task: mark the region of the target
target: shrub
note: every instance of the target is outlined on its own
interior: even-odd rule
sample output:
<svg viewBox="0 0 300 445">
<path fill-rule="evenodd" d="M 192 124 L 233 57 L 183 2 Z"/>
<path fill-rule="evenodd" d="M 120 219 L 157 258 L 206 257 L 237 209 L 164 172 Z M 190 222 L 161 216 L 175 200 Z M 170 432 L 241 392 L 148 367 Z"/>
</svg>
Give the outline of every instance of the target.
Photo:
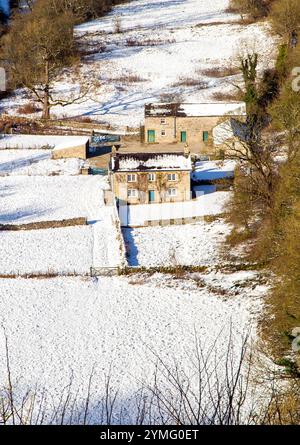
<svg viewBox="0 0 300 445">
<path fill-rule="evenodd" d="M 41 111 L 41 108 L 39 107 L 35 104 L 31 103 L 28 103 L 18 108 L 18 113 L 20 114 L 24 114 L 28 115 L 29 114 L 33 114 L 37 112 Z"/>
<path fill-rule="evenodd" d="M 184 78 L 182 77 L 176 82 L 171 86 L 174 87 L 197 87 L 200 89 L 204 89 L 208 88 L 208 83 L 198 78 L 187 78 L 189 77 Z"/>
<path fill-rule="evenodd" d="M 230 66 L 226 67 L 221 67 L 209 68 L 201 71 L 201 74 L 207 77 L 218 78 L 222 78 L 231 76 L 236 75 L 240 73 L 240 69 L 236 67 Z"/>
</svg>

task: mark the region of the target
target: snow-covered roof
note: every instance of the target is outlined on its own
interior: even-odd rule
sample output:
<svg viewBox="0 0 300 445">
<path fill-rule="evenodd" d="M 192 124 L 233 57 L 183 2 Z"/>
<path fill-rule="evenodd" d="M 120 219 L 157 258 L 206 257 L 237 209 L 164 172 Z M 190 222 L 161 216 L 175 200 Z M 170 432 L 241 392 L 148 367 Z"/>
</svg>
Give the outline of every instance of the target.
<svg viewBox="0 0 300 445">
<path fill-rule="evenodd" d="M 79 146 L 87 145 L 89 142 L 89 138 L 87 137 L 70 137 L 72 138 L 68 138 L 62 142 L 58 144 L 54 147 L 54 151 L 62 150 Z"/>
<path fill-rule="evenodd" d="M 162 117 L 166 116 L 189 117 L 216 117 L 229 115 L 230 116 L 246 116 L 246 104 L 243 102 L 237 102 L 233 103 L 161 103 L 149 104 L 145 106 L 145 117 Z"/>
<path fill-rule="evenodd" d="M 132 153 L 128 154 L 118 154 L 111 159 L 111 170 L 115 172 L 118 171 L 128 171 L 161 170 L 182 170 L 184 171 L 192 169 L 191 156 L 187 156 L 183 153 Z"/>
<path fill-rule="evenodd" d="M 39 149 L 47 147 L 47 148 L 56 149 L 68 148 L 86 144 L 89 140 L 89 138 L 85 136 L 42 135 L 0 135 L 0 149 Z"/>
</svg>

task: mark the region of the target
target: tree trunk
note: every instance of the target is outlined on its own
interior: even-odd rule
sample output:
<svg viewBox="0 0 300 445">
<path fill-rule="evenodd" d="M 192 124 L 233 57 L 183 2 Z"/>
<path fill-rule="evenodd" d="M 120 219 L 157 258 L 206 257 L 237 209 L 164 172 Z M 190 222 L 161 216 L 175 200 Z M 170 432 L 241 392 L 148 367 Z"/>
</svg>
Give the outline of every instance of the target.
<svg viewBox="0 0 300 445">
<path fill-rule="evenodd" d="M 47 60 L 45 63 L 45 86 L 44 90 L 43 107 L 43 119 L 48 120 L 50 119 L 50 107 L 49 88 L 49 63 Z"/>
<path fill-rule="evenodd" d="M 43 111 L 42 119 L 49 120 L 50 118 L 50 111 L 49 96 L 48 89 L 44 91 Z"/>
</svg>

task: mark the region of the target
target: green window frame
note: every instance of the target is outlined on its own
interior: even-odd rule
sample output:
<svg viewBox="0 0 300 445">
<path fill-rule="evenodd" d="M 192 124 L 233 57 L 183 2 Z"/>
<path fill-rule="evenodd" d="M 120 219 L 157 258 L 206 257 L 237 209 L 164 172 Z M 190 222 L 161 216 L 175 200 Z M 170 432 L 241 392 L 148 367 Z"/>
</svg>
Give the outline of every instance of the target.
<svg viewBox="0 0 300 445">
<path fill-rule="evenodd" d="M 209 140 L 209 132 L 207 131 L 203 131 L 203 142 L 208 142 Z"/>
<path fill-rule="evenodd" d="M 187 132 L 185 131 L 181 131 L 180 135 L 180 139 L 182 143 L 187 142 Z"/>
</svg>

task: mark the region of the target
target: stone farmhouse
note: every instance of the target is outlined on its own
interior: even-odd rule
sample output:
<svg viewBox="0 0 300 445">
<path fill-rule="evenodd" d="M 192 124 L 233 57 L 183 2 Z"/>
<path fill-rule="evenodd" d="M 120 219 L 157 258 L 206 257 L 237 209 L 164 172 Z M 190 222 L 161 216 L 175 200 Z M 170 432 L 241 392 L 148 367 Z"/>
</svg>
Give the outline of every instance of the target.
<svg viewBox="0 0 300 445">
<path fill-rule="evenodd" d="M 192 164 L 190 155 L 187 151 L 180 153 L 116 153 L 112 155 L 110 165 L 110 179 L 112 190 L 119 204 L 145 204 L 171 202 L 181 202 L 190 200 L 191 192 L 191 177 Z"/>
<path fill-rule="evenodd" d="M 208 149 L 212 147 L 220 149 L 225 142 L 233 139 L 237 136 L 236 131 L 241 123 L 246 119 L 246 105 L 242 102 L 235 103 L 202 103 L 197 104 L 181 103 L 159 103 L 149 104 L 145 106 L 145 133 L 144 137 L 147 144 L 168 144 L 173 143 L 187 145 L 194 151 L 205 153 Z"/>
</svg>

